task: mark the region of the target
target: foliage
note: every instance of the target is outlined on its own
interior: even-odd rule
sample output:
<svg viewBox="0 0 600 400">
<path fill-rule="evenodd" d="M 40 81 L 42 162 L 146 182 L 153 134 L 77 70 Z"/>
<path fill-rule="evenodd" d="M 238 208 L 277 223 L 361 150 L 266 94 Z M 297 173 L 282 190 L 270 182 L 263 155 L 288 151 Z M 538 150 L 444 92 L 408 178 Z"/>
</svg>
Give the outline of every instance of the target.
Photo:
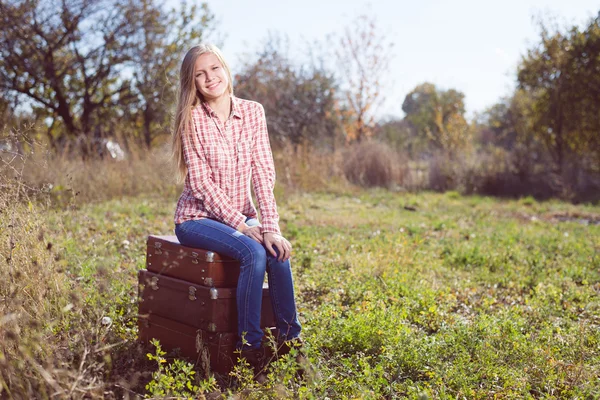
<svg viewBox="0 0 600 400">
<path fill-rule="evenodd" d="M 176 89 L 178 84 L 178 68 L 183 54 L 195 43 L 203 41 L 214 29 L 214 15 L 209 11 L 207 3 L 188 7 L 186 2 L 180 3 L 180 10 L 167 12 L 154 0 L 143 0 L 140 4 L 142 11 L 137 30 L 137 45 L 133 52 L 133 84 L 137 94 L 136 99 L 125 107 L 131 120 L 141 122 L 143 143 L 149 148 L 156 137 L 169 131 Z M 135 129 L 141 128 L 135 124 Z"/>
<path fill-rule="evenodd" d="M 159 342 L 154 338 L 151 343 L 155 348 L 155 354 L 147 353 L 148 360 L 156 361 L 158 369 L 152 375 L 152 379 L 146 386 L 147 393 L 145 398 L 158 398 L 173 397 L 189 399 L 194 399 L 206 391 L 212 391 L 216 389 L 216 384 L 214 378 L 202 382 L 200 387 L 194 383 L 194 377 L 195 373 L 193 365 L 182 360 L 178 359 L 174 359 L 169 365 L 165 366 L 167 359 L 163 357 L 167 354 L 161 347 Z"/>
<path fill-rule="evenodd" d="M 546 163 L 543 147 L 537 138 L 531 134 L 533 121 L 531 115 L 533 110 L 532 105 L 532 95 L 519 88 L 512 96 L 491 107 L 483 113 L 477 126 L 480 142 L 483 146 L 500 147 L 508 152 L 509 170 L 517 175 L 522 182 L 535 173 L 536 164 Z"/>
<path fill-rule="evenodd" d="M 165 131 L 169 118 L 169 108 L 162 103 L 164 88 L 175 86 L 172 80 L 183 47 L 189 45 L 188 41 L 199 38 L 212 22 L 212 17 L 206 6 L 188 8 L 183 4 L 180 13 L 164 11 L 156 1 L 128 2 L 104 0 L 63 1 L 59 6 L 48 0 L 13 2 L 2 0 L 0 4 L 2 28 L 0 32 L 0 90 L 17 97 L 21 102 L 30 104 L 37 118 L 52 121 L 47 128 L 48 140 L 57 148 L 57 141 L 79 136 L 86 139 L 112 136 L 114 131 L 127 131 L 126 125 L 140 119 L 145 141 L 148 145 L 159 130 Z M 89 151 L 83 146 L 81 152 Z"/>
<path fill-rule="evenodd" d="M 403 151 L 416 158 L 418 151 L 414 131 L 409 122 L 404 119 L 393 118 L 380 122 L 377 126 L 374 138 L 389 145 L 394 149 L 399 151 Z"/>
<path fill-rule="evenodd" d="M 553 161 L 553 166 L 556 171 L 563 172 L 567 164 L 575 164 L 585 169 L 597 171 L 600 169 L 600 144 L 597 133 L 600 128 L 600 122 L 597 117 L 600 113 L 600 14 L 581 31 L 576 25 L 565 32 L 553 30 L 542 24 L 541 42 L 527 53 L 519 67 L 518 76 L 519 85 L 533 98 L 531 120 L 532 126 L 531 133 L 542 142 Z"/>
<path fill-rule="evenodd" d="M 237 96 L 260 102 L 264 106 L 270 135 L 279 146 L 286 142 L 291 144 L 296 148 L 301 144 L 310 144 L 326 148 L 334 148 L 336 140 L 341 134 L 342 123 L 337 96 L 337 85 L 331 73 L 324 67 L 313 63 L 298 67 L 287 57 L 287 43 L 281 37 L 271 36 L 266 43 L 264 48 L 257 53 L 254 60 L 247 60 L 241 71 L 235 78 L 235 92 Z"/>
<path fill-rule="evenodd" d="M 446 91 L 438 90 L 432 83 L 422 83 L 406 95 L 402 108 L 406 115 L 405 119 L 415 128 L 422 150 L 443 150 L 453 155 L 462 150 L 472 143 L 471 129 L 465 118 L 464 94 L 452 88 Z"/>
<path fill-rule="evenodd" d="M 4 1 L 0 4 L 3 28 L 0 32 L 0 50 L 2 54 L 0 65 L 0 75 L 3 89 L 13 91 L 33 102 L 39 107 L 44 117 L 59 118 L 69 134 L 74 135 L 91 132 L 95 121 L 101 116 L 102 110 L 114 105 L 117 98 L 127 94 L 129 82 L 118 78 L 135 44 L 132 40 L 134 29 L 133 20 L 137 17 L 135 9 L 128 9 L 119 2 L 108 0 L 103 2 L 85 1 L 65 1 L 58 7 L 52 1 L 40 0 L 37 1 L 16 3 Z"/>
<path fill-rule="evenodd" d="M 374 135 L 375 113 L 376 107 L 381 103 L 384 97 L 382 90 L 385 86 L 391 58 L 391 49 L 394 45 L 386 40 L 386 36 L 378 31 L 375 18 L 366 14 L 357 17 L 345 28 L 343 33 L 339 38 L 339 45 L 335 51 L 336 63 L 336 70 L 340 70 L 340 77 L 348 110 L 350 111 L 351 120 L 346 129 L 346 137 L 349 142 L 356 140 L 360 141 Z"/>
</svg>

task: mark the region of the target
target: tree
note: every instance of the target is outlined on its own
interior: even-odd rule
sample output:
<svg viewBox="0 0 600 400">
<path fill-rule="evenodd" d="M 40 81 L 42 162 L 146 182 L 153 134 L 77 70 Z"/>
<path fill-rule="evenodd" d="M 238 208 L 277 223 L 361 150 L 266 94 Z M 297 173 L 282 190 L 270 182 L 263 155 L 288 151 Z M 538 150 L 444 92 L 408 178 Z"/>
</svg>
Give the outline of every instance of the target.
<svg viewBox="0 0 600 400">
<path fill-rule="evenodd" d="M 374 112 L 376 108 L 383 100 L 383 95 L 381 91 L 385 83 L 391 59 L 391 49 L 394 45 L 386 41 L 384 36 L 378 32 L 374 18 L 367 15 L 361 15 L 345 28 L 343 35 L 339 38 L 339 46 L 336 52 L 337 68 L 341 71 L 345 96 L 348 108 L 352 113 L 354 123 L 352 128 L 347 134 L 349 140 L 362 140 L 373 135 L 374 131 Z"/>
<path fill-rule="evenodd" d="M 178 67 L 187 48 L 200 41 L 213 29 L 214 15 L 210 12 L 206 3 L 202 3 L 199 7 L 195 5 L 188 7 L 186 3 L 182 2 L 178 11 L 165 12 L 155 0 L 142 0 L 140 4 L 142 17 L 138 22 L 137 36 L 136 40 L 138 44 L 133 51 L 133 83 L 138 98 L 133 103 L 134 109 L 132 113 L 134 118 L 141 120 L 143 141 L 148 148 L 151 146 L 153 138 L 168 130 L 171 115 L 170 108 L 175 102 L 174 90 L 177 86 Z"/>
<path fill-rule="evenodd" d="M 536 162 L 540 162 L 541 146 L 535 136 L 531 134 L 532 130 L 532 98 L 526 91 L 517 89 L 513 95 L 487 109 L 479 118 L 478 125 L 481 144 L 500 147 L 506 150 L 509 155 L 508 159 L 511 171 L 515 172 L 522 182 L 525 181 L 526 177 L 534 172 Z"/>
<path fill-rule="evenodd" d="M 441 149 L 452 153 L 465 147 L 471 140 L 470 128 L 465 118 L 464 94 L 452 88 L 446 91 L 438 90 L 432 83 L 423 83 L 411 91 L 405 98 L 402 108 L 406 115 L 405 119 L 414 127 L 421 140 L 420 144 L 424 149 Z"/>
<path fill-rule="evenodd" d="M 2 89 L 17 93 L 21 101 L 29 101 L 46 111 L 46 116 L 55 121 L 58 117 L 68 135 L 92 135 L 94 131 L 93 122 L 101 118 L 102 109 L 114 105 L 117 99 L 129 91 L 129 82 L 119 76 L 126 62 L 130 60 L 135 43 L 133 37 L 138 10 L 124 6 L 118 1 L 66 0 L 58 4 L 49 0 L 36 0 L 16 3 L 0 0 L 0 21 L 3 27 L 0 31 L 0 84 Z"/>
<path fill-rule="evenodd" d="M 16 95 L 22 104 L 26 104 L 41 118 L 49 121 L 47 133 L 51 143 L 57 148 L 57 141 L 69 138 L 96 138 L 111 135 L 115 129 L 126 130 L 133 124 L 133 132 L 141 132 L 145 145 L 150 146 L 154 137 L 165 129 L 170 118 L 168 106 L 164 94 L 177 86 L 175 79 L 181 55 L 186 46 L 191 46 L 211 26 L 213 19 L 206 5 L 188 7 L 183 2 L 179 11 L 166 12 L 159 3 L 153 0 L 128 1 L 116 0 L 65 0 L 58 4 L 49 0 L 36 0 L 17 2 L 0 0 L 1 21 L 3 26 L 0 33 L 0 89 Z"/>
<path fill-rule="evenodd" d="M 415 151 L 417 146 L 416 143 L 417 139 L 414 128 L 404 119 L 392 118 L 377 124 L 376 133 L 374 137 L 380 141 L 387 144 L 395 150 L 407 152 L 411 156 L 417 156 Z"/>
<path fill-rule="evenodd" d="M 336 97 L 337 86 L 331 73 L 321 66 L 307 64 L 301 67 L 295 66 L 286 55 L 285 43 L 280 37 L 270 37 L 265 46 L 257 55 L 255 60 L 248 61 L 241 71 L 235 78 L 235 93 L 240 97 L 258 101 L 264 105 L 269 131 L 277 143 L 289 142 L 296 147 L 306 142 L 323 144 L 328 147 L 332 146 L 336 136 L 340 134 L 341 126 L 339 107 Z"/>
<path fill-rule="evenodd" d="M 600 14 L 582 32 L 576 26 L 564 33 L 557 30 L 552 31 L 542 24 L 541 41 L 536 47 L 529 50 L 519 66 L 518 75 L 519 87 L 525 91 L 533 98 L 532 107 L 532 131 L 545 146 L 553 161 L 555 172 L 562 173 L 567 165 L 577 164 L 584 166 L 586 159 L 596 160 L 586 168 L 600 171 L 600 141 L 597 136 L 600 129 L 600 56 Z"/>
</svg>

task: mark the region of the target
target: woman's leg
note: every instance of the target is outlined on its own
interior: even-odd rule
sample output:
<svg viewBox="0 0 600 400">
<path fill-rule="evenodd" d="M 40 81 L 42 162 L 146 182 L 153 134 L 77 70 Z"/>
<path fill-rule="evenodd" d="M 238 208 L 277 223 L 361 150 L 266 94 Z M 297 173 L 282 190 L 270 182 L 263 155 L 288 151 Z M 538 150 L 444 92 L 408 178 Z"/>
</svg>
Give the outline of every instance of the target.
<svg viewBox="0 0 600 400">
<path fill-rule="evenodd" d="M 299 337 L 301 330 L 301 326 L 298 320 L 295 299 L 290 260 L 279 262 L 276 257 L 272 256 L 269 251 L 265 249 L 267 260 L 267 270 L 270 294 L 277 326 L 278 334 L 278 341 L 281 342 Z M 256 219 L 247 219 L 246 224 L 253 227 L 259 223 Z"/>
<path fill-rule="evenodd" d="M 269 287 L 272 303 L 276 319 L 278 334 L 278 343 L 299 337 L 301 330 L 301 326 L 297 316 L 293 282 L 290 260 L 281 262 L 267 251 L 267 268 Z"/>
<path fill-rule="evenodd" d="M 244 339 L 246 345 L 253 349 L 260 348 L 263 332 L 260 326 L 260 318 L 262 298 L 262 289 L 267 262 L 265 249 L 261 244 L 230 227 L 217 221 L 209 219 L 200 219 L 186 222 L 176 225 L 175 232 L 181 244 L 185 246 L 204 249 L 228 256 L 240 261 L 240 274 L 237 287 L 238 333 L 239 337 Z M 241 339 L 238 343 L 238 348 L 243 348 Z"/>
</svg>

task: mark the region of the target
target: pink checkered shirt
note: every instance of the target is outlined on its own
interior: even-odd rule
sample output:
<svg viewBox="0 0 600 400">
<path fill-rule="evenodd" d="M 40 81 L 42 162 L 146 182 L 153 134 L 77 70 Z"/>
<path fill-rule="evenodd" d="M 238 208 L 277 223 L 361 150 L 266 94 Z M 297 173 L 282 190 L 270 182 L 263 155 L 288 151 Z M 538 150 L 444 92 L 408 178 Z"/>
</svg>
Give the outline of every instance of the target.
<svg viewBox="0 0 600 400">
<path fill-rule="evenodd" d="M 275 181 L 275 170 L 268 135 L 264 109 L 260 103 L 232 97 L 232 113 L 225 123 L 221 122 L 214 111 L 205 103 L 192 108 L 192 122 L 193 130 L 183 135 L 183 152 L 188 170 L 183 191 L 178 201 L 175 216 L 175 224 L 190 220 L 205 218 L 215 219 L 236 229 L 248 217 L 257 218 L 257 212 L 251 197 L 250 183 L 251 181 L 259 206 L 263 231 L 280 233 L 279 217 L 273 192 Z"/>
</svg>

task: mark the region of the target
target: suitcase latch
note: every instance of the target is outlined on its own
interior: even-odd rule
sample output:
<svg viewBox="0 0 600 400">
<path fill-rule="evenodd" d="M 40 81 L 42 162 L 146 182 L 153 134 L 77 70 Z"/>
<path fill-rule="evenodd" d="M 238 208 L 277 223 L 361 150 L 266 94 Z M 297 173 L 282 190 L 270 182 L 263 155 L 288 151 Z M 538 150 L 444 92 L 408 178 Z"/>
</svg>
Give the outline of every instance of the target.
<svg viewBox="0 0 600 400">
<path fill-rule="evenodd" d="M 193 252 L 191 253 L 192 259 L 192 263 L 194 264 L 198 264 L 199 260 L 198 262 L 198 254 L 197 252 Z"/>
<path fill-rule="evenodd" d="M 209 277 L 205 278 L 204 277 L 204 282 L 206 286 L 213 286 L 213 278 L 207 278 Z"/>
<path fill-rule="evenodd" d="M 189 289 L 189 299 L 192 301 L 196 300 L 196 288 L 192 286 L 190 286 Z"/>
<path fill-rule="evenodd" d="M 210 298 L 214 300 L 218 299 L 218 290 L 216 288 L 212 287 L 210 290 Z"/>
<path fill-rule="evenodd" d="M 210 251 L 206 253 L 206 261 L 209 262 L 213 262 L 214 260 L 215 253 Z"/>
<path fill-rule="evenodd" d="M 153 290 L 157 290 L 159 289 L 158 285 L 158 281 L 159 281 L 158 277 L 152 277 L 150 281 L 150 286 Z"/>
<path fill-rule="evenodd" d="M 155 250 L 155 254 L 162 254 L 162 248 L 161 250 L 162 243 L 160 242 L 155 242 L 154 244 Z"/>
</svg>

